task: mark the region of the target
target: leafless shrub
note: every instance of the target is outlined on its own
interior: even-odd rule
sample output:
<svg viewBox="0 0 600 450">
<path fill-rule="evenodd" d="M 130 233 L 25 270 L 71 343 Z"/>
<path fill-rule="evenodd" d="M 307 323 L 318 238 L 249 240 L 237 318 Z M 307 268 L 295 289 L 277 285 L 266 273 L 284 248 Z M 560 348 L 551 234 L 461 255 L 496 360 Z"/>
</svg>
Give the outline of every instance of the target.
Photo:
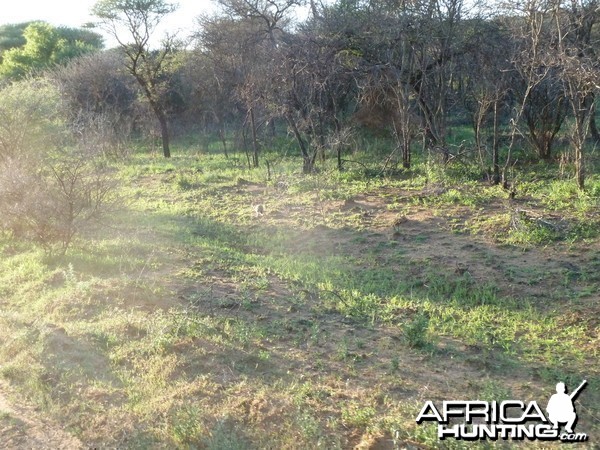
<svg viewBox="0 0 600 450">
<path fill-rule="evenodd" d="M 73 120 L 72 127 L 80 144 L 94 154 L 116 159 L 129 156 L 130 149 L 130 137 L 132 133 L 133 122 L 112 111 L 96 113 L 80 110 L 76 118 Z"/>
<path fill-rule="evenodd" d="M 136 114 L 136 85 L 132 77 L 122 71 L 123 57 L 118 51 L 109 51 L 78 58 L 65 67 L 58 68 L 50 74 L 53 83 L 57 86 L 61 96 L 67 119 L 75 136 L 88 149 L 94 149 L 97 153 L 114 158 L 128 156 L 128 145 L 138 114 Z"/>
<path fill-rule="evenodd" d="M 62 109 L 57 92 L 47 83 L 27 82 L 13 84 L 0 93 L 0 112 L 8 122 L 0 131 L 0 227 L 11 232 L 14 237 L 31 240 L 38 243 L 48 252 L 66 252 L 75 235 L 84 226 L 100 218 L 116 201 L 114 177 L 103 163 L 103 155 L 93 146 L 87 146 L 85 141 L 76 141 L 61 113 Z"/>
<path fill-rule="evenodd" d="M 110 172 L 83 152 L 73 153 L 65 153 L 47 160 L 37 161 L 30 159 L 7 159 L 0 164 L 0 226 L 5 229 L 11 231 L 14 237 L 31 240 L 38 243 L 49 253 L 57 252 L 64 254 L 70 245 L 75 234 L 85 226 L 98 220 L 116 205 L 115 181 Z"/>
</svg>

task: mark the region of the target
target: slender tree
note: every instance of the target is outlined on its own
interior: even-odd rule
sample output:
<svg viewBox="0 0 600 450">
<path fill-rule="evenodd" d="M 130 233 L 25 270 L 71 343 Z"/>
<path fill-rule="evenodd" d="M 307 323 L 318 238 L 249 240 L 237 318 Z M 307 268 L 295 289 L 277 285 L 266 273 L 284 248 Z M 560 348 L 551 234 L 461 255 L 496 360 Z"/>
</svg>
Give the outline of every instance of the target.
<svg viewBox="0 0 600 450">
<path fill-rule="evenodd" d="M 260 146 L 259 129 L 268 123 L 274 124 L 269 115 L 268 98 L 272 96 L 273 85 L 272 80 L 273 67 L 277 56 L 281 51 L 280 46 L 293 9 L 304 2 L 297 0 L 217 0 L 220 7 L 219 15 L 211 18 L 204 18 L 201 23 L 203 29 L 199 34 L 200 44 L 213 58 L 215 54 L 219 59 L 223 59 L 219 64 L 225 64 L 234 69 L 233 77 L 226 77 L 235 79 L 235 96 L 245 109 L 244 131 L 249 124 L 252 147 L 252 166 L 258 167 Z"/>
<path fill-rule="evenodd" d="M 150 40 L 157 27 L 164 17 L 175 10 L 176 6 L 163 0 L 100 0 L 94 5 L 93 12 L 101 21 L 101 25 L 116 39 L 127 57 L 126 68 L 135 77 L 159 123 L 161 132 L 163 152 L 165 157 L 170 157 L 168 118 L 163 93 L 165 89 L 165 79 L 174 55 L 173 39 L 166 39 L 159 50 L 152 50 Z M 127 37 L 126 39 L 120 31 L 125 29 Z"/>
<path fill-rule="evenodd" d="M 565 7 L 559 2 L 553 5 L 552 17 L 555 28 L 556 53 L 548 56 L 548 65 L 552 64 L 557 67 L 560 72 L 560 76 L 569 100 L 574 121 L 572 125 L 570 136 L 574 154 L 576 177 L 578 187 L 583 190 L 585 186 L 586 168 L 585 159 L 585 144 L 591 121 L 590 118 L 595 111 L 595 99 L 600 88 L 600 71 L 598 67 L 598 60 L 593 47 L 589 45 L 588 39 L 580 37 L 589 35 L 587 28 L 597 21 L 600 14 L 596 1 L 573 0 Z"/>
</svg>

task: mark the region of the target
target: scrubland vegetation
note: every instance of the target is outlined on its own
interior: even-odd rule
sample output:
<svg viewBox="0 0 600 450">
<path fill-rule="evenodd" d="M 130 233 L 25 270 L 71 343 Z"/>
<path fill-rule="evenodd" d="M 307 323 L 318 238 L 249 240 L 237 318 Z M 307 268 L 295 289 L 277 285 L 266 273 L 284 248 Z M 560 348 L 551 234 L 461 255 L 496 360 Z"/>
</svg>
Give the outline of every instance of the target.
<svg viewBox="0 0 600 450">
<path fill-rule="evenodd" d="M 153 28 L 173 8 L 161 1 L 100 1 L 95 10 L 103 27 L 120 33 L 121 48 L 101 51 L 93 31 L 56 29 L 40 23 L 0 27 L 0 330 L 0 429 L 3 446 L 23 448 L 39 445 L 67 448 L 374 448 L 555 448 L 558 442 L 469 442 L 437 439 L 435 427 L 414 423 L 425 400 L 535 400 L 544 407 L 559 380 L 573 390 L 585 378 L 589 383 L 577 400 L 578 430 L 590 437 L 577 448 L 595 448 L 600 437 L 599 291 L 600 283 L 600 183 L 595 101 L 600 83 L 597 49 L 599 11 L 596 2 L 509 2 L 494 10 L 466 9 L 462 2 L 311 2 L 308 19 L 293 22 L 295 1 L 253 2 L 222 0 L 217 15 L 199 18 L 197 33 L 189 46 L 170 38 L 159 49 L 148 45 Z M 128 16 L 130 28 L 111 28 Z"/>
</svg>

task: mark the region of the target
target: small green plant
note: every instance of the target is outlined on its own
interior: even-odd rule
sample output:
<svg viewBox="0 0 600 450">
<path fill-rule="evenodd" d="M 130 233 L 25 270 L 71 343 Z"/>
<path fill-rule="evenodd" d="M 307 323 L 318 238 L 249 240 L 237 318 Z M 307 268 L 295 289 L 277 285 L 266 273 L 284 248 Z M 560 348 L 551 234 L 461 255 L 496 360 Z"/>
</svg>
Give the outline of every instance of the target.
<svg viewBox="0 0 600 450">
<path fill-rule="evenodd" d="M 198 441 L 201 436 L 203 430 L 198 418 L 202 416 L 200 410 L 194 406 L 186 406 L 175 412 L 172 419 L 171 434 L 175 442 L 179 444 L 189 445 Z"/>
<path fill-rule="evenodd" d="M 350 350 L 349 351 L 349 347 L 346 337 L 339 342 L 337 346 L 336 355 L 339 360 L 344 361 L 348 360 L 351 356 L 352 354 Z"/>
<path fill-rule="evenodd" d="M 75 287 L 77 282 L 77 276 L 75 272 L 73 264 L 70 262 L 67 267 L 67 270 L 64 271 L 65 284 L 69 287 Z"/>
<path fill-rule="evenodd" d="M 369 427 L 372 421 L 376 414 L 375 408 L 369 407 L 362 407 L 355 404 L 351 404 L 342 408 L 342 421 L 347 427 L 365 428 Z"/>
<path fill-rule="evenodd" d="M 486 401 L 495 401 L 499 402 L 510 399 L 513 397 L 510 389 L 494 380 L 486 380 L 483 385 L 480 395 L 480 399 Z"/>
<path fill-rule="evenodd" d="M 210 437 L 206 441 L 206 446 L 207 450 L 238 450 L 250 448 L 249 444 L 238 432 L 235 427 L 229 424 L 225 421 L 218 422 L 210 433 Z"/>
<path fill-rule="evenodd" d="M 310 442 L 318 442 L 321 432 L 319 421 L 312 415 L 308 412 L 304 410 L 299 416 L 297 420 L 298 425 L 305 439 L 306 439 Z"/>
<path fill-rule="evenodd" d="M 407 342 L 410 347 L 418 349 L 427 349 L 431 348 L 432 344 L 429 337 L 429 324 L 430 320 L 428 315 L 422 312 L 420 312 L 409 322 L 403 327 L 404 335 Z"/>
<path fill-rule="evenodd" d="M 179 174 L 176 182 L 177 186 L 180 190 L 185 191 L 193 189 L 195 185 L 190 179 L 187 175 L 181 174 Z"/>
</svg>

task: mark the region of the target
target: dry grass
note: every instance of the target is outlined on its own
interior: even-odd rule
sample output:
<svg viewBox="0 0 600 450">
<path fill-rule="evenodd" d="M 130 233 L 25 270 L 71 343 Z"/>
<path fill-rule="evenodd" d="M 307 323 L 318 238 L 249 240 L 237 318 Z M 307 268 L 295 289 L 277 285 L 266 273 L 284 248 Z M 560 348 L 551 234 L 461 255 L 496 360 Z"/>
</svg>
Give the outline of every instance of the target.
<svg viewBox="0 0 600 450">
<path fill-rule="evenodd" d="M 489 221 L 475 232 L 473 222 L 506 214 L 500 200 L 470 206 L 455 200 L 438 202 L 440 194 L 429 188 L 390 184 L 373 187 L 340 184 L 337 193 L 325 176 L 303 179 L 288 176 L 266 184 L 258 171 L 239 178 L 239 172 L 193 168 L 210 162 L 188 158 L 137 163 L 136 168 L 122 168 L 132 201 L 108 226 L 78 241 L 73 253 L 50 261 L 34 248 L 4 240 L 0 294 L 0 373 L 11 405 L 29 402 L 41 409 L 38 414 L 80 440 L 87 447 L 158 448 L 432 448 L 440 446 L 430 428 L 416 426 L 414 418 L 425 400 L 515 397 L 545 403 L 557 380 L 571 385 L 586 377 L 591 384 L 581 397 L 579 430 L 598 436 L 598 312 L 599 241 L 560 242 L 524 249 L 505 245 L 497 238 L 506 223 Z M 31 426 L 14 426 L 5 413 L 0 424 L 25 442 Z M 256 216 L 252 204 L 265 204 L 264 216 Z M 547 448 L 548 443 L 530 443 L 528 447 Z M 407 219 L 393 226 L 399 214 Z M 447 448 L 464 448 L 448 441 Z"/>
</svg>

